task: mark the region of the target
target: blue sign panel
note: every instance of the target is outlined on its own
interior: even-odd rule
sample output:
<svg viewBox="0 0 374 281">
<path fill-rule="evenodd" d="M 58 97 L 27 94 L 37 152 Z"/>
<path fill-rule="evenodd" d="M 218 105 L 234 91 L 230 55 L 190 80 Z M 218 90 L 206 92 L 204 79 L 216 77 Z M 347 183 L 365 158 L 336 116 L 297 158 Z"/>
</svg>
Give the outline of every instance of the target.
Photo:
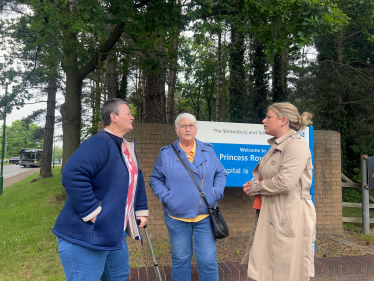
<svg viewBox="0 0 374 281">
<path fill-rule="evenodd" d="M 262 158 L 270 148 L 270 145 L 259 145 L 237 144 L 233 144 L 211 143 L 214 145 L 214 149 L 218 157 L 225 168 L 227 175 L 227 179 L 226 186 L 243 186 L 244 183 L 249 180 L 252 180 L 252 172 L 256 165 Z"/>
<path fill-rule="evenodd" d="M 204 142 L 208 142 L 214 145 L 215 151 L 219 159 L 225 168 L 227 175 L 227 179 L 226 186 L 237 187 L 242 187 L 245 182 L 253 179 L 252 171 L 258 163 L 270 148 L 270 146 L 267 142 L 272 136 L 266 135 L 263 125 L 257 124 L 233 123 L 198 121 L 198 130 L 196 138 Z M 307 127 L 304 132 L 298 132 L 308 144 L 312 153 L 312 159 L 314 154 L 313 127 Z M 312 184 L 311 194 L 314 195 L 314 180 Z"/>
</svg>

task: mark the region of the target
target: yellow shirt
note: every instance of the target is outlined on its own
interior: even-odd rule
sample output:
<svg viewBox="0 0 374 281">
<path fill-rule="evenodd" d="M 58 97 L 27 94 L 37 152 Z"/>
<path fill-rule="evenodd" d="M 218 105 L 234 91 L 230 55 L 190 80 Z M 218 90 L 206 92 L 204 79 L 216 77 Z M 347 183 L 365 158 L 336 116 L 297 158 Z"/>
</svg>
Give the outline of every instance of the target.
<svg viewBox="0 0 374 281">
<path fill-rule="evenodd" d="M 169 215 L 171 218 L 186 222 L 198 222 L 204 219 L 209 216 L 209 214 L 205 214 L 203 215 L 199 215 L 193 218 L 179 218 Z M 191 150 L 190 151 L 186 151 L 179 142 L 180 147 L 186 152 L 188 160 L 192 163 L 196 152 L 196 141 L 194 141 L 194 144 Z"/>
</svg>

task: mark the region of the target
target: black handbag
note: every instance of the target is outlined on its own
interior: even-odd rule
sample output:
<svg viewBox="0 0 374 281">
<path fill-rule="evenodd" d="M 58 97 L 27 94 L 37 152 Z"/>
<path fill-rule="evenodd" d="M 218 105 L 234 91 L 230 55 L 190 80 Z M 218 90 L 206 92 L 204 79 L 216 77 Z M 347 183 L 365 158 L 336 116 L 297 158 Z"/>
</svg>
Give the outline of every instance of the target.
<svg viewBox="0 0 374 281">
<path fill-rule="evenodd" d="M 184 167 L 189 174 L 199 191 L 201 196 L 203 199 L 206 205 L 209 212 L 210 221 L 214 237 L 217 239 L 221 239 L 226 237 L 229 236 L 229 230 L 221 212 L 220 211 L 218 206 L 210 206 L 207 200 L 206 200 L 204 192 L 201 189 L 193 176 L 190 171 L 187 167 L 180 155 L 176 149 L 173 144 L 171 146 Z"/>
</svg>

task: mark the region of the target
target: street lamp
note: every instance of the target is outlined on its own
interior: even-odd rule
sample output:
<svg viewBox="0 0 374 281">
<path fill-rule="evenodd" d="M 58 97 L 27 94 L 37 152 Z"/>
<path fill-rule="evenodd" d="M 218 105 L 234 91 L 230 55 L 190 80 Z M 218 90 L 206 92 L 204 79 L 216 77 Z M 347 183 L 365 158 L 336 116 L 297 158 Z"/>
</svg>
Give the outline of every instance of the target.
<svg viewBox="0 0 374 281">
<path fill-rule="evenodd" d="M 7 103 L 7 90 L 8 84 L 6 84 L 5 95 L 5 104 L 3 116 L 3 135 L 2 146 L 1 163 L 0 183 L 0 195 L 2 195 L 3 191 L 3 165 L 4 157 L 5 139 L 5 131 L 6 121 Z"/>
</svg>

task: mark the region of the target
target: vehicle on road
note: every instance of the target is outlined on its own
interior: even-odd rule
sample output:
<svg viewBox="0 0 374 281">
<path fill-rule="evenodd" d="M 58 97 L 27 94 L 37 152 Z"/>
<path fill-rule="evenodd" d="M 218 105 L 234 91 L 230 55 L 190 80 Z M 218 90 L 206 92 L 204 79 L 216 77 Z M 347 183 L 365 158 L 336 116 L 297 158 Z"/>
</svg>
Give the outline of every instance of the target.
<svg viewBox="0 0 374 281">
<path fill-rule="evenodd" d="M 41 163 L 42 155 L 43 150 L 42 149 L 24 148 L 20 150 L 20 165 L 26 167 L 40 167 Z"/>
<path fill-rule="evenodd" d="M 20 157 L 12 157 L 8 160 L 10 164 L 16 164 L 16 165 L 20 164 Z"/>
</svg>

